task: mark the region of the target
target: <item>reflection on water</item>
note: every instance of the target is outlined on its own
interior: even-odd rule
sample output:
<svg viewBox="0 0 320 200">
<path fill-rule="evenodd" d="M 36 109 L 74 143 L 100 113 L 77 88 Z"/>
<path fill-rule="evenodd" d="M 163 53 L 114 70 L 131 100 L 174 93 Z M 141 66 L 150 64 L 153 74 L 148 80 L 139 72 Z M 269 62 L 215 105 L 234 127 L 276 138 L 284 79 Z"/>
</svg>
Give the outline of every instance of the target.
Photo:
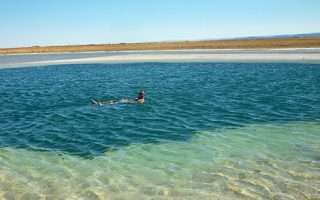
<svg viewBox="0 0 320 200">
<path fill-rule="evenodd" d="M 301 199 L 320 199 L 320 122 L 297 122 L 282 125 L 262 124 L 252 125 L 236 128 L 225 128 L 214 131 L 199 132 L 192 140 L 181 142 L 172 142 L 160 144 L 151 144 L 133 145 L 113 151 L 107 151 L 105 155 L 89 159 L 59 153 L 35 151 L 20 149 L 1 149 L 0 154 L 0 197 L 11 199 L 17 198 L 36 199 L 40 198 L 53 199 L 78 198 L 89 199 L 149 199 L 154 196 L 158 199 Z"/>
</svg>

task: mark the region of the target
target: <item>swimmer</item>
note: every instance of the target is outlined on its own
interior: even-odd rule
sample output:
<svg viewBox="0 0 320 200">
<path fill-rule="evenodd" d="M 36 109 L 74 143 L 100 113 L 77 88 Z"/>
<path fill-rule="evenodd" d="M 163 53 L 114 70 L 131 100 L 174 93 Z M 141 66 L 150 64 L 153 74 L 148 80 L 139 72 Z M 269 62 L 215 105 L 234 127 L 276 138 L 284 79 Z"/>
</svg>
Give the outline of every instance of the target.
<svg viewBox="0 0 320 200">
<path fill-rule="evenodd" d="M 99 101 L 92 99 L 91 101 L 93 105 L 100 105 L 98 106 L 109 105 L 119 103 L 144 103 L 145 101 L 144 96 L 145 98 L 145 93 L 143 90 L 139 92 L 138 97 L 139 98 L 131 99 L 123 99 L 115 100 L 111 100 L 104 102 Z"/>
</svg>

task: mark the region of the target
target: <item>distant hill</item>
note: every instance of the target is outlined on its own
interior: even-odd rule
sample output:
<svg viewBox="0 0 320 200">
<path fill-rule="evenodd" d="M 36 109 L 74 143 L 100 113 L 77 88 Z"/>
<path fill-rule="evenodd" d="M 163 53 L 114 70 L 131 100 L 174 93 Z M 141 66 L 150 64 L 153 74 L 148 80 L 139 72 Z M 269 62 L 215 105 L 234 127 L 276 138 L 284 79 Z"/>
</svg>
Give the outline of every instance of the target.
<svg viewBox="0 0 320 200">
<path fill-rule="evenodd" d="M 287 34 L 281 35 L 265 36 L 251 36 L 245 37 L 231 38 L 234 39 L 248 40 L 261 39 L 266 39 L 283 38 L 309 38 L 320 37 L 320 32 L 316 33 L 312 33 L 296 34 Z"/>
</svg>

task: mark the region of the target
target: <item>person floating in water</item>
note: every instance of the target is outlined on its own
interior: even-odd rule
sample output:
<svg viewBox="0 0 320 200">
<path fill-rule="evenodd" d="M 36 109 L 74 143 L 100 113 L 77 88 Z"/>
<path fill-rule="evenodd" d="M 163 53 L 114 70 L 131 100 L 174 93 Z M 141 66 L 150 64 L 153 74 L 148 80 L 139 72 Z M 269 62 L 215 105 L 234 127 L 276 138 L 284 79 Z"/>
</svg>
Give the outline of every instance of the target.
<svg viewBox="0 0 320 200">
<path fill-rule="evenodd" d="M 145 98 L 145 93 L 143 90 L 139 92 L 138 97 L 139 98 L 133 99 L 123 99 L 115 100 L 111 100 L 104 102 L 103 102 L 96 100 L 93 99 L 91 100 L 93 105 L 100 105 L 100 106 L 113 104 L 120 103 L 144 103 L 145 101 L 144 96 Z"/>
</svg>

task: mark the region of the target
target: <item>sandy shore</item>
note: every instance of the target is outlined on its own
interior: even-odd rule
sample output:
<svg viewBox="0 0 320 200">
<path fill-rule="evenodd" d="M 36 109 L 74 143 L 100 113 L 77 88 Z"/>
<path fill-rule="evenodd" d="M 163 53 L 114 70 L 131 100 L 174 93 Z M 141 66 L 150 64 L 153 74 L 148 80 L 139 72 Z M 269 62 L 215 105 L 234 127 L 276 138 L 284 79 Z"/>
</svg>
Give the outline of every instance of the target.
<svg viewBox="0 0 320 200">
<path fill-rule="evenodd" d="M 102 57 L 90 58 L 72 59 L 51 61 L 33 62 L 36 63 L 92 63 L 99 62 L 97 63 L 103 62 L 101 63 L 108 62 L 127 62 L 162 61 L 197 61 L 208 60 L 210 61 L 221 60 L 225 61 L 230 60 L 238 60 L 242 61 L 251 60 L 289 60 L 287 61 L 294 60 L 320 60 L 320 54 L 293 54 L 289 55 L 283 54 L 248 54 L 245 55 L 241 54 L 202 54 L 168 55 L 139 55 L 128 55 L 114 56 Z"/>
<path fill-rule="evenodd" d="M 280 53 L 269 53 L 266 51 L 263 53 L 241 54 L 229 53 L 225 50 L 221 50 L 222 52 L 218 54 L 206 53 L 201 53 L 201 50 L 192 50 L 185 54 L 181 53 L 175 54 L 173 50 L 171 54 L 156 54 L 158 53 L 151 54 L 137 53 L 125 55 L 116 55 L 101 57 L 88 58 L 70 59 L 49 61 L 35 62 L 29 64 L 50 64 L 87 63 L 110 63 L 133 62 L 179 62 L 183 61 L 190 62 L 199 62 L 203 61 L 214 62 L 232 62 L 236 61 L 243 62 L 250 61 L 248 62 L 256 61 L 260 62 L 281 61 L 288 62 L 293 61 L 320 62 L 320 54 L 292 53 L 294 54 Z"/>
<path fill-rule="evenodd" d="M 170 51 L 145 51 L 117 52 L 107 54 L 95 55 L 93 56 L 89 53 L 78 58 L 69 58 L 65 59 L 60 57 L 47 59 L 44 58 L 40 59 L 35 58 L 31 61 L 29 60 L 18 62 L 5 64 L 1 64 L 0 68 L 36 66 L 64 64 L 97 63 L 117 63 L 140 62 L 280 62 L 289 63 L 287 62 L 298 63 L 313 63 L 320 64 L 320 48 L 314 48 L 312 49 L 289 49 L 275 50 L 271 49 L 267 50 L 231 50 L 233 49 L 225 50 L 192 50 Z M 19 60 L 22 55 L 15 55 L 13 58 L 11 55 L 11 59 Z M 33 57 L 38 55 L 32 55 Z"/>
</svg>

